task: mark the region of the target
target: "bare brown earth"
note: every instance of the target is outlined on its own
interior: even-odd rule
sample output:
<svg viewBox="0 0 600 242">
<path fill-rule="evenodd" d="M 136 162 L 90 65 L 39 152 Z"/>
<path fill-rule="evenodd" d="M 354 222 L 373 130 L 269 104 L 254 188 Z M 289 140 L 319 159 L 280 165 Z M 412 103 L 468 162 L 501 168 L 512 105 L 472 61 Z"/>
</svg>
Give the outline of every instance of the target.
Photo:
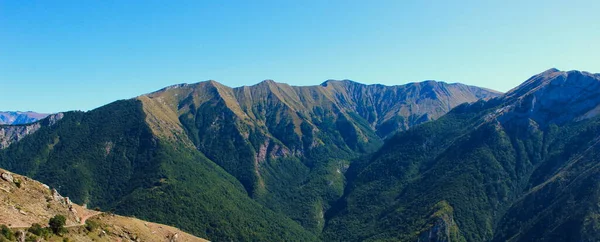
<svg viewBox="0 0 600 242">
<path fill-rule="evenodd" d="M 29 178 L 0 169 L 0 175 L 4 174 L 0 181 L 0 225 L 6 225 L 15 231 L 26 231 L 32 224 L 37 223 L 43 227 L 47 226 L 48 220 L 56 215 L 64 215 L 67 219 L 65 227 L 70 231 L 62 236 L 54 236 L 47 238 L 47 241 L 62 241 L 65 237 L 72 241 L 208 241 L 194 236 L 173 227 L 132 218 L 91 210 L 77 204 L 72 203 L 68 198 L 62 196 L 52 189 L 45 185 Z M 96 228 L 91 230 L 86 227 L 86 221 L 96 224 Z"/>
</svg>

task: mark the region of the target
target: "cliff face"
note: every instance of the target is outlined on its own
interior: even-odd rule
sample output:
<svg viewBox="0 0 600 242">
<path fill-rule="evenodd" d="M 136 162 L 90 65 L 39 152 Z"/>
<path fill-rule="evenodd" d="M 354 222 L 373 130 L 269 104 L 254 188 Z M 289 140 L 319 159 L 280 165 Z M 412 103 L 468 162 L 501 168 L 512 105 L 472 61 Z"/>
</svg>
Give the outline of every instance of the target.
<svg viewBox="0 0 600 242">
<path fill-rule="evenodd" d="M 445 201 L 441 201 L 433 207 L 434 211 L 429 220 L 430 220 L 429 224 L 426 226 L 425 231 L 421 232 L 417 242 L 442 242 L 463 241 L 465 240 L 460 234 L 459 228 L 454 219 L 454 212 L 452 207 Z"/>
<path fill-rule="evenodd" d="M 43 120 L 38 122 L 28 124 L 14 125 L 0 125 L 0 149 L 5 149 L 11 144 L 19 141 L 25 137 L 35 132 L 45 125 L 53 125 L 64 116 L 62 113 L 59 113 L 50 115 Z"/>
<path fill-rule="evenodd" d="M 600 77 L 596 74 L 586 72 L 572 71 L 565 72 L 553 69 L 534 76 L 521 85 L 507 93 L 499 101 L 506 103 L 501 112 L 499 119 L 502 123 L 511 120 L 531 120 L 542 126 L 553 123 L 556 124 L 562 124 L 573 121 L 578 121 L 595 117 L 600 113 Z"/>
</svg>

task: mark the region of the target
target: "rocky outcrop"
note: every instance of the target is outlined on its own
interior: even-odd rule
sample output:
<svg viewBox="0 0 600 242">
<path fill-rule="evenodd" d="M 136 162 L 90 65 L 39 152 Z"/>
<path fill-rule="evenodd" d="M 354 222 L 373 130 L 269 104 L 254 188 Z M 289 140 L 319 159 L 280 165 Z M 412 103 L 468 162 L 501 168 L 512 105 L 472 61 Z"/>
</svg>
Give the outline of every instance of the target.
<svg viewBox="0 0 600 242">
<path fill-rule="evenodd" d="M 418 241 L 421 242 L 449 242 L 453 241 L 451 238 L 451 227 L 456 226 L 456 225 L 452 217 L 447 215 L 443 215 L 445 216 L 438 218 L 430 229 L 420 234 Z"/>
<path fill-rule="evenodd" d="M 424 231 L 419 234 L 418 242 L 449 242 L 456 241 L 460 240 L 460 236 L 457 224 L 454 220 L 453 215 L 453 208 L 445 201 L 441 201 L 434 206 L 434 211 L 430 218 L 430 227 Z"/>
<path fill-rule="evenodd" d="M 60 195 L 56 189 L 52 189 L 52 198 L 56 201 L 65 206 L 71 208 L 73 204 L 69 198 L 68 197 L 64 197 Z"/>
<path fill-rule="evenodd" d="M 600 77 L 596 74 L 578 71 L 570 71 L 566 72 L 555 69 L 551 69 L 538 75 L 533 76 L 520 86 L 510 91 L 500 99 L 507 105 L 497 111 L 500 113 L 498 120 L 503 123 L 507 123 L 510 120 L 522 120 L 522 124 L 528 124 L 530 119 L 534 121 L 539 125 L 543 127 L 552 124 L 556 124 L 560 125 L 572 121 L 578 121 L 594 117 L 600 113 Z"/>
<path fill-rule="evenodd" d="M 41 127 L 54 125 L 55 123 L 64 117 L 64 113 L 56 113 L 58 114 L 53 114 L 40 121 L 34 123 L 23 125 L 6 125 L 0 126 L 0 149 L 6 148 L 11 144 L 19 141 L 28 135 L 33 133 L 40 129 Z"/>
<path fill-rule="evenodd" d="M 2 179 L 8 182 L 13 183 L 14 181 L 14 180 L 13 176 L 9 173 L 3 173 L 0 175 Z"/>
</svg>

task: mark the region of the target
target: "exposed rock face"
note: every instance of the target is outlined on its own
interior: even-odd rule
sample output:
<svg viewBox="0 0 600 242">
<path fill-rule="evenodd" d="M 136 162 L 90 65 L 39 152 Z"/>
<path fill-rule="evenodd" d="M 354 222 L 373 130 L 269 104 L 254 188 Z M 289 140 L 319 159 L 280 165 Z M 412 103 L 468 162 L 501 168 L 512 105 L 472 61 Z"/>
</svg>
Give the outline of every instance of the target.
<svg viewBox="0 0 600 242">
<path fill-rule="evenodd" d="M 33 123 L 24 125 L 0 125 L 0 149 L 6 148 L 11 144 L 19 141 L 26 136 L 35 132 L 43 126 L 50 126 L 55 124 L 56 122 L 64 117 L 64 113 L 59 113 L 50 115 L 45 119 L 38 122 Z"/>
<path fill-rule="evenodd" d="M 492 90 L 456 83 L 450 84 L 443 82 L 427 81 L 396 86 L 366 85 L 346 80 L 343 81 L 326 81 L 322 85 L 326 90 L 331 91 L 337 102 L 343 109 L 352 110 L 367 120 L 380 136 L 385 137 L 399 130 L 406 130 L 415 125 L 438 118 L 446 113 L 456 106 L 466 102 L 473 102 L 478 100 L 498 97 L 501 93 Z"/>
<path fill-rule="evenodd" d="M 0 125 L 3 124 L 13 125 L 24 124 L 32 123 L 44 118 L 49 115 L 47 114 L 38 113 L 32 112 L 12 112 L 8 111 L 10 112 L 0 112 Z"/>
<path fill-rule="evenodd" d="M 9 173 L 2 173 L 1 176 L 0 174 L 1 178 L 8 182 L 13 183 L 14 181 L 13 176 Z"/>
<path fill-rule="evenodd" d="M 433 221 L 432 226 L 428 229 L 420 234 L 418 240 L 420 242 L 445 242 L 458 241 L 460 237 L 458 227 L 453 217 L 453 209 L 446 201 L 442 201 L 434 206 L 434 212 L 429 219 Z"/>
<path fill-rule="evenodd" d="M 41 127 L 41 123 L 34 123 L 29 125 L 15 126 L 4 126 L 0 127 L 0 149 L 3 149 L 7 147 L 12 143 L 20 140 L 26 136 L 36 131 Z"/>
<path fill-rule="evenodd" d="M 498 118 L 500 122 L 505 123 L 509 120 L 522 120 L 527 123 L 529 119 L 535 121 L 538 125 L 543 126 L 550 124 L 562 124 L 572 121 L 577 121 L 593 117 L 600 113 L 600 96 L 598 90 L 600 90 L 600 77 L 596 74 L 592 74 L 587 72 L 573 71 L 564 72 L 556 69 L 551 69 L 538 75 L 534 76 L 518 87 L 508 92 L 501 100 L 509 105 L 500 110 L 501 114 Z"/>
<path fill-rule="evenodd" d="M 443 218 L 439 218 L 432 227 L 428 230 L 422 233 L 421 234 L 418 240 L 420 242 L 451 242 L 450 235 L 450 227 L 456 225 L 448 223 L 454 223 L 451 217 L 446 216 Z"/>
<path fill-rule="evenodd" d="M 52 189 L 52 198 L 56 201 L 65 206 L 71 208 L 72 204 L 73 205 L 71 201 L 68 197 L 64 197 L 60 195 L 56 189 Z"/>
</svg>

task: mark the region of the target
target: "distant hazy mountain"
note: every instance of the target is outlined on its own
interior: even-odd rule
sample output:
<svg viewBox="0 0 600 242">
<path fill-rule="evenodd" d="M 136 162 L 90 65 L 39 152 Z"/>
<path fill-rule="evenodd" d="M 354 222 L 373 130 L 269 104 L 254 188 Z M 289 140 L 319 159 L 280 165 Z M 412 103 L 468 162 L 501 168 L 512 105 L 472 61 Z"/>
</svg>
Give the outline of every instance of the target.
<svg viewBox="0 0 600 242">
<path fill-rule="evenodd" d="M 327 241 L 594 241 L 600 241 L 600 165 L 600 116 L 600 74 L 575 71 L 563 72 L 552 69 L 531 78 L 518 87 L 497 98 L 459 106 L 443 117 L 398 134 L 386 141 L 382 148 L 369 157 L 351 164 L 346 176 L 349 183 L 344 196 L 328 214 L 323 238 Z"/>
<path fill-rule="evenodd" d="M 33 177 L 54 187 L 77 202 L 156 222 L 174 225 L 203 238 L 221 241 L 313 241 L 318 239 L 327 221 L 325 215 L 344 193 L 346 170 L 353 159 L 379 149 L 384 139 L 419 124 L 436 119 L 461 103 L 496 97 L 499 93 L 485 89 L 464 85 L 430 81 L 397 86 L 365 85 L 349 81 L 328 81 L 320 85 L 300 87 L 268 81 L 251 86 L 231 88 L 213 81 L 176 85 L 134 99 L 118 101 L 88 112 L 66 112 L 64 117 L 52 125 L 43 125 L 34 133 L 0 151 L 0 167 Z"/>
<path fill-rule="evenodd" d="M 41 119 L 45 118 L 49 114 L 44 114 L 32 112 L 22 112 L 16 111 L 1 112 L 0 110 L 0 125 L 3 124 L 15 125 L 20 124 L 25 124 L 34 122 Z"/>
<path fill-rule="evenodd" d="M 63 113 L 58 113 L 46 116 L 42 121 L 24 124 L 6 125 L 0 125 L 0 149 L 3 149 L 7 147 L 11 144 L 18 141 L 31 134 L 35 132 L 44 126 L 49 126 L 54 124 L 64 116 Z"/>
</svg>

